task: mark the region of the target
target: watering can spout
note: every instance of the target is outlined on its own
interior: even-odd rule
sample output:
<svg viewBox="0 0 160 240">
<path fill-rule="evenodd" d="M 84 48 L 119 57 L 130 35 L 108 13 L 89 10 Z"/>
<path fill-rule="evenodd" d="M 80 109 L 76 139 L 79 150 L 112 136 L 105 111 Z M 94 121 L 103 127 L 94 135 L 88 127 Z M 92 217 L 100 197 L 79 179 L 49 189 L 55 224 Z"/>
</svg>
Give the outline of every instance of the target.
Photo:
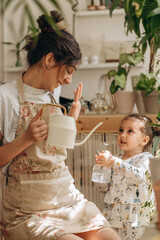
<svg viewBox="0 0 160 240">
<path fill-rule="evenodd" d="M 74 146 L 80 146 L 86 142 L 93 133 L 94 132 L 96 132 L 94 131 L 104 123 L 102 122 L 101 122 L 97 124 L 89 133 L 82 142 L 76 143 L 74 143 Z"/>
</svg>

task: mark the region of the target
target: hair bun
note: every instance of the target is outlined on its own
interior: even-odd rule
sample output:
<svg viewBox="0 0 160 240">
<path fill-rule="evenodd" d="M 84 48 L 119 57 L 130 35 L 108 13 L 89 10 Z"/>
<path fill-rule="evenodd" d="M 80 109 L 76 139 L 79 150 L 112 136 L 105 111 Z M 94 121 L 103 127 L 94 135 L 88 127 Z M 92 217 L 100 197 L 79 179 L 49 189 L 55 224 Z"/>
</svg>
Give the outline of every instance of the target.
<svg viewBox="0 0 160 240">
<path fill-rule="evenodd" d="M 52 11 L 50 12 L 51 18 L 51 19 L 48 18 L 50 17 L 45 14 L 41 15 L 37 20 L 38 25 L 41 30 L 41 32 L 51 32 L 55 31 L 54 27 L 51 21 L 52 20 L 56 23 L 57 27 L 61 29 L 64 29 L 64 26 L 63 28 L 61 23 L 63 19 L 63 17 L 56 11 Z"/>
<path fill-rule="evenodd" d="M 63 22 L 63 17 L 57 12 L 59 11 L 51 11 L 50 14 L 51 14 L 51 18 L 57 23 L 61 22 L 62 20 Z"/>
</svg>

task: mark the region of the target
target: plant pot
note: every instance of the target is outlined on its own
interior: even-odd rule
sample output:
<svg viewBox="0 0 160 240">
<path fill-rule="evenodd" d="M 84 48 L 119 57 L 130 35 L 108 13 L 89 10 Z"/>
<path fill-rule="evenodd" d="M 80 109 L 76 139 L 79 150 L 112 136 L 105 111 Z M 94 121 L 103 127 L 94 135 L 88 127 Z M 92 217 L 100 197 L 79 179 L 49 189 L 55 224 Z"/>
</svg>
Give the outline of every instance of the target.
<svg viewBox="0 0 160 240">
<path fill-rule="evenodd" d="M 136 91 L 138 90 L 134 90 L 134 88 L 136 85 L 138 81 L 138 77 L 140 76 L 133 76 L 132 75 L 131 80 L 133 91 L 135 91 L 137 94 L 136 101 L 136 105 L 137 109 L 140 114 L 145 114 L 145 110 L 144 105 L 143 98 L 140 90 Z"/>
<path fill-rule="evenodd" d="M 106 8 L 106 6 L 104 5 L 100 5 L 96 6 L 96 9 L 99 10 L 105 10 Z"/>
<path fill-rule="evenodd" d="M 152 113 L 150 114 L 154 113 L 152 114 L 156 113 L 157 114 L 160 110 L 160 104 L 158 102 L 158 98 L 159 92 L 157 91 L 152 92 L 152 93 L 147 96 L 145 96 L 145 91 L 141 91 L 142 96 L 144 104 L 145 112 L 146 113 Z"/>
<path fill-rule="evenodd" d="M 150 166 L 151 176 L 153 187 L 155 194 L 156 204 L 158 215 L 158 225 L 160 225 L 160 176 L 159 172 L 160 166 L 160 157 L 152 157 L 154 158 L 150 158 Z"/>
<path fill-rule="evenodd" d="M 96 5 L 88 5 L 87 8 L 89 11 L 93 11 L 96 10 Z"/>
<path fill-rule="evenodd" d="M 113 103 L 116 109 L 115 112 L 118 113 L 127 114 L 132 113 L 134 105 L 136 101 L 136 96 L 137 96 L 136 92 L 130 91 L 118 91 L 114 94 L 113 99 Z"/>
</svg>

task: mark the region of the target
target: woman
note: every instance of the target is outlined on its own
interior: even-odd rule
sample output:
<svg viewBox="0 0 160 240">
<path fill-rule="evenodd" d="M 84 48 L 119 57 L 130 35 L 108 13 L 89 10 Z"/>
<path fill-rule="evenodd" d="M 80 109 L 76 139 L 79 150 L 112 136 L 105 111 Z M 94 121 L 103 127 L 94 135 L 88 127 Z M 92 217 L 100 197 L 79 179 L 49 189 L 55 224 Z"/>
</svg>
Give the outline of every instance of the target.
<svg viewBox="0 0 160 240">
<path fill-rule="evenodd" d="M 0 100 L 1 104 L 0 109 L 0 137 L 3 141 L 3 146 L 0 147 L 0 163 L 4 177 L 3 204 L 3 221 L 2 230 L 6 240 L 36 240 L 56 239 L 63 240 L 78 240 L 83 239 L 116 240 L 120 239 L 94 204 L 87 201 L 84 197 L 75 187 L 73 183 L 73 179 L 65 164 L 66 154 L 66 149 L 47 146 L 45 141 L 48 133 L 48 124 L 50 120 L 56 114 L 62 114 L 61 109 L 52 105 L 47 105 L 47 103 L 55 103 L 54 96 L 54 91 L 58 86 L 71 83 L 72 75 L 76 70 L 81 59 L 81 55 L 79 47 L 72 35 L 59 25 L 62 19 L 57 12 L 52 11 L 51 16 L 61 29 L 59 33 L 52 27 L 48 23 L 44 14 L 37 21 L 41 30 L 36 41 L 31 38 L 25 48 L 28 52 L 27 58 L 29 65 L 28 69 L 19 80 L 3 85 L 0 89 Z M 80 83 L 75 93 L 74 101 L 70 110 L 69 115 L 77 119 L 80 111 L 80 101 L 82 90 L 82 84 Z M 43 105 L 46 104 L 43 114 L 43 119 L 41 119 Z"/>
</svg>

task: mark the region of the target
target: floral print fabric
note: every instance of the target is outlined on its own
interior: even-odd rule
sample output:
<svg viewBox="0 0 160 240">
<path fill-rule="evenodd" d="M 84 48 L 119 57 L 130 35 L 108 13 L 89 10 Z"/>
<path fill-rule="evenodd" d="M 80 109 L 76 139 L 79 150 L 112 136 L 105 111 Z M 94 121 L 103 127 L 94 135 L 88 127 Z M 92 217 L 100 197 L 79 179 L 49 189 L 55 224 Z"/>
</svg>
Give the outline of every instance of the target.
<svg viewBox="0 0 160 240">
<path fill-rule="evenodd" d="M 57 148 L 54 146 L 49 146 L 44 142 L 42 143 L 36 143 L 27 148 L 12 161 L 8 167 L 6 175 L 4 178 L 3 203 L 3 211 L 2 209 L 3 218 L 2 229 L 5 240 L 48 240 L 56 240 L 61 236 L 68 233 L 77 233 L 102 228 L 110 225 L 103 215 L 93 203 L 86 200 L 83 195 L 75 188 L 74 181 L 65 163 L 66 155 L 66 148 Z M 38 113 L 43 106 L 42 104 L 38 104 L 22 101 L 24 94 L 22 86 L 22 82 L 19 82 L 20 91 L 19 92 L 20 96 L 21 108 L 19 123 L 18 128 L 16 133 L 16 137 L 24 132 L 32 118 Z M 43 118 L 47 124 L 54 116 L 54 114 L 62 114 L 60 108 L 49 105 L 44 107 Z"/>
<path fill-rule="evenodd" d="M 105 203 L 104 215 L 114 228 L 121 228 L 125 229 L 134 227 L 135 228 L 148 225 L 155 214 L 155 200 L 154 193 L 152 187 L 151 178 L 149 168 L 149 158 L 153 156 L 149 152 L 144 152 L 124 161 L 120 158 L 116 158 L 112 169 L 111 180 L 106 189 L 105 188 L 106 193 L 104 201 Z"/>
</svg>

